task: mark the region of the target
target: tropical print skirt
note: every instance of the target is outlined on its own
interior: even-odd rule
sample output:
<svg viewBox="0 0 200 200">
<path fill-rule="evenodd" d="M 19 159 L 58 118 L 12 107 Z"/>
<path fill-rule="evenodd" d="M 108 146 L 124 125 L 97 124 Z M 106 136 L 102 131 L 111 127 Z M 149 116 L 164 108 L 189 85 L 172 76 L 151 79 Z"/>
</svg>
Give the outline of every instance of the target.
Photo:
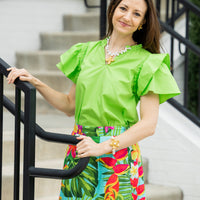
<svg viewBox="0 0 200 200">
<path fill-rule="evenodd" d="M 101 156 L 97 157 L 90 157 L 89 163 L 85 169 L 81 174 L 74 178 L 70 179 L 62 180 L 61 185 L 61 189 L 60 193 L 59 200 L 121 200 L 145 200 L 145 193 L 144 182 L 143 169 L 139 146 L 136 144 L 126 148 L 118 151 L 114 154 L 105 154 Z M 94 128 L 85 126 L 75 125 L 72 135 L 77 135 L 75 134 L 90 136 L 95 142 L 100 143 L 107 140 L 113 136 L 116 136 L 122 133 L 126 130 L 126 127 L 117 126 L 111 127 L 98 127 Z M 66 152 L 66 156 L 64 162 L 64 169 L 68 169 L 73 168 L 77 164 L 79 159 L 76 155 L 76 146 L 68 145 Z"/>
</svg>

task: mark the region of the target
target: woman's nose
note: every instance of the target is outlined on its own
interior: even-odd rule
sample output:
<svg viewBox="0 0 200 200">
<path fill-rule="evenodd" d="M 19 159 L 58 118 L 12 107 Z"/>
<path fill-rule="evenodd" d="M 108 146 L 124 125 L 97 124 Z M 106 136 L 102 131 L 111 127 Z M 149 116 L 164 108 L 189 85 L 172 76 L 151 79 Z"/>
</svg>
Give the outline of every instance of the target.
<svg viewBox="0 0 200 200">
<path fill-rule="evenodd" d="M 131 13 L 129 12 L 127 12 L 124 16 L 124 18 L 127 22 L 130 21 L 131 17 Z"/>
</svg>

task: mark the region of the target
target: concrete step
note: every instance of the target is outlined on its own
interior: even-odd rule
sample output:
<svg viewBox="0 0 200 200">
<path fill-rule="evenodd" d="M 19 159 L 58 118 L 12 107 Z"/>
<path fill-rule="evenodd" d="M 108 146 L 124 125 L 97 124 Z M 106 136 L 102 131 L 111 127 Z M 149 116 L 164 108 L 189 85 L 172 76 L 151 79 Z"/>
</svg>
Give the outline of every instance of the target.
<svg viewBox="0 0 200 200">
<path fill-rule="evenodd" d="M 59 192 L 61 183 L 61 180 L 57 179 L 52 179 L 36 178 L 35 181 L 35 198 L 50 196 L 59 196 Z M 13 170 L 14 170 L 13 166 L 3 166 L 3 170 L 2 193 L 2 199 L 4 200 L 8 200 L 13 199 Z M 57 169 L 62 169 L 63 165 L 63 160 L 52 160 L 54 161 L 49 160 L 44 162 L 36 163 L 36 167 L 45 167 Z M 21 166 L 20 185 L 20 196 L 22 196 L 22 187 L 23 179 L 22 172 L 23 170 Z"/>
<path fill-rule="evenodd" d="M 60 197 L 58 196 L 52 196 L 54 197 L 50 196 L 48 197 L 40 197 L 35 199 L 38 200 L 56 200 Z"/>
<path fill-rule="evenodd" d="M 183 200 L 183 195 L 181 189 L 179 187 L 169 186 L 154 185 L 150 184 L 147 184 L 145 185 L 146 189 L 146 195 L 148 200 Z"/>
<path fill-rule="evenodd" d="M 59 69 L 55 68 L 55 70 L 47 71 L 31 71 L 30 69 L 30 73 L 37 78 L 54 89 L 61 92 L 68 92 L 71 87 L 72 83 L 70 79 L 66 78 L 66 77 Z M 4 87 L 5 91 L 13 90 L 13 85 L 9 85 L 6 81 L 6 79 L 4 79 Z"/>
<path fill-rule="evenodd" d="M 41 114 L 59 114 L 62 112 L 56 109 L 52 106 L 41 96 L 39 92 L 36 92 L 36 115 Z M 4 93 L 6 97 L 10 99 L 13 102 L 15 102 L 15 93 L 16 92 L 8 90 L 10 91 L 5 91 Z M 24 109 L 24 96 L 22 92 L 21 101 L 21 108 L 23 112 Z"/>
<path fill-rule="evenodd" d="M 181 190 L 177 187 L 162 186 L 156 185 L 147 184 L 145 185 L 146 191 L 146 199 L 151 200 L 183 200 L 183 196 Z M 51 196 L 47 197 L 38 198 L 35 200 L 53 200 L 58 198 L 58 196 L 54 196 L 53 198 Z"/>
<path fill-rule="evenodd" d="M 16 55 L 16 67 L 20 68 L 24 68 L 28 70 L 42 71 L 47 70 L 47 71 L 51 70 L 55 70 L 57 68 L 56 65 L 60 60 L 60 55 L 64 52 L 62 51 L 35 51 L 31 52 L 17 52 Z"/>
<path fill-rule="evenodd" d="M 64 159 L 67 146 L 67 144 L 61 144 L 52 142 L 48 142 L 43 140 L 39 138 L 36 138 L 36 161 L 40 161 L 52 159 Z M 4 138 L 3 147 L 4 151 L 3 152 L 3 164 L 6 165 L 10 165 L 14 163 L 14 132 L 7 131 L 3 134 L 5 135 L 7 139 Z M 20 147 L 20 157 L 21 163 L 23 160 L 23 147 L 24 143 L 23 136 L 23 130 L 22 130 Z M 71 130 L 69 129 L 65 129 L 67 135 L 71 133 Z M 60 133 L 59 131 L 55 131 L 55 133 Z M 10 137 L 8 138 L 8 133 Z M 64 132 L 64 130 L 61 131 Z"/>
<path fill-rule="evenodd" d="M 59 196 L 59 192 L 61 183 L 61 180 L 39 178 L 35 178 L 35 198 L 38 199 L 46 198 L 54 196 Z M 3 194 L 3 198 L 4 200 L 8 200 L 12 199 L 13 193 L 13 173 L 14 169 L 13 166 L 3 166 L 3 189 L 2 187 Z M 36 167 L 48 168 L 57 169 L 62 169 L 63 163 L 63 159 L 61 160 L 49 160 L 36 162 Z M 148 191 L 151 187 L 147 185 L 147 194 L 151 197 L 150 200 L 158 200 L 150 193 L 152 192 Z M 167 190 L 167 188 L 163 187 L 159 197 L 163 197 Z M 21 187 L 22 187 L 23 178 L 22 174 L 23 170 L 22 165 L 21 167 L 20 183 Z M 169 198 L 170 196 L 171 198 L 170 194 L 167 194 Z M 20 192 L 22 193 L 22 188 Z M 10 191 L 9 193 L 7 192 Z"/>
<path fill-rule="evenodd" d="M 99 32 L 83 31 L 64 31 L 66 32 L 54 33 L 41 33 L 40 37 L 41 39 L 41 50 L 66 50 L 70 48 L 74 44 L 82 42 L 95 41 L 99 39 Z"/>
<path fill-rule="evenodd" d="M 77 15 L 64 15 L 63 18 L 63 25 L 64 31 L 80 31 L 78 30 L 85 31 L 99 31 L 100 27 L 100 17 L 99 13 L 95 13 L 89 12 L 90 13 L 86 13 Z"/>
</svg>

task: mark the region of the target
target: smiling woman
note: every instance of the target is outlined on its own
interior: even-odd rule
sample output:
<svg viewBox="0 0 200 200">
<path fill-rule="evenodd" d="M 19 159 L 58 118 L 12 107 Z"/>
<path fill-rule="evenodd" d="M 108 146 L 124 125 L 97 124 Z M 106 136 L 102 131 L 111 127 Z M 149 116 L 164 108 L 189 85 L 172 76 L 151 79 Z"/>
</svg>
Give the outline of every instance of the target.
<svg viewBox="0 0 200 200">
<path fill-rule="evenodd" d="M 112 18 L 112 22 L 114 29 L 112 34 L 115 34 L 116 31 L 117 33 L 116 34 L 122 34 L 124 37 L 125 35 L 129 36 L 130 39 L 132 35 L 136 30 L 137 30 L 139 26 L 141 27 L 144 23 L 145 25 L 145 15 L 147 8 L 146 2 L 144 1 L 136 1 L 133 3 L 127 0 L 125 0 L 121 2 L 120 3 L 115 10 L 114 14 Z"/>
<path fill-rule="evenodd" d="M 66 157 L 64 161 L 64 169 L 70 169 L 77 163 L 80 158 L 87 157 L 91 157 L 89 163 L 85 170 L 78 176 L 69 180 L 62 180 L 60 195 L 60 200 L 84 200 L 88 199 L 103 200 L 131 199 L 136 200 L 146 200 L 142 161 L 138 142 L 145 138 L 153 135 L 156 127 L 159 109 L 159 104 L 180 93 L 176 83 L 169 70 L 169 54 L 159 54 L 159 47 L 160 31 L 155 9 L 151 0 L 112 0 L 108 9 L 108 16 L 109 26 L 107 36 L 104 40 L 77 44 L 73 46 L 60 57 L 60 62 L 56 65 L 66 76 L 74 82 L 69 94 L 63 94 L 54 90 L 39 80 L 23 69 L 9 68 L 10 73 L 8 77 L 8 82 L 12 84 L 17 77 L 24 81 L 30 81 L 48 102 L 58 109 L 71 116 L 75 113 L 75 124 L 72 135 L 76 135 L 80 142 L 75 146 L 69 146 L 66 152 Z M 136 108 L 140 100 L 140 121 Z"/>
</svg>

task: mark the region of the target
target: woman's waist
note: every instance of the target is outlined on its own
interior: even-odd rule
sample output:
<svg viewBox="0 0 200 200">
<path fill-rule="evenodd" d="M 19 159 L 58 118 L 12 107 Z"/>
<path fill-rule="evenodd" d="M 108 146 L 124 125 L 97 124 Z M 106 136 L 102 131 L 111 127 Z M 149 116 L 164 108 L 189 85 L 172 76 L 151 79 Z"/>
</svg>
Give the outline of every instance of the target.
<svg viewBox="0 0 200 200">
<path fill-rule="evenodd" d="M 125 131 L 130 127 L 128 126 L 101 126 L 95 127 L 87 126 L 76 124 L 74 126 L 74 131 L 73 129 L 72 135 L 79 135 L 94 136 L 115 136 L 119 135 Z"/>
</svg>

